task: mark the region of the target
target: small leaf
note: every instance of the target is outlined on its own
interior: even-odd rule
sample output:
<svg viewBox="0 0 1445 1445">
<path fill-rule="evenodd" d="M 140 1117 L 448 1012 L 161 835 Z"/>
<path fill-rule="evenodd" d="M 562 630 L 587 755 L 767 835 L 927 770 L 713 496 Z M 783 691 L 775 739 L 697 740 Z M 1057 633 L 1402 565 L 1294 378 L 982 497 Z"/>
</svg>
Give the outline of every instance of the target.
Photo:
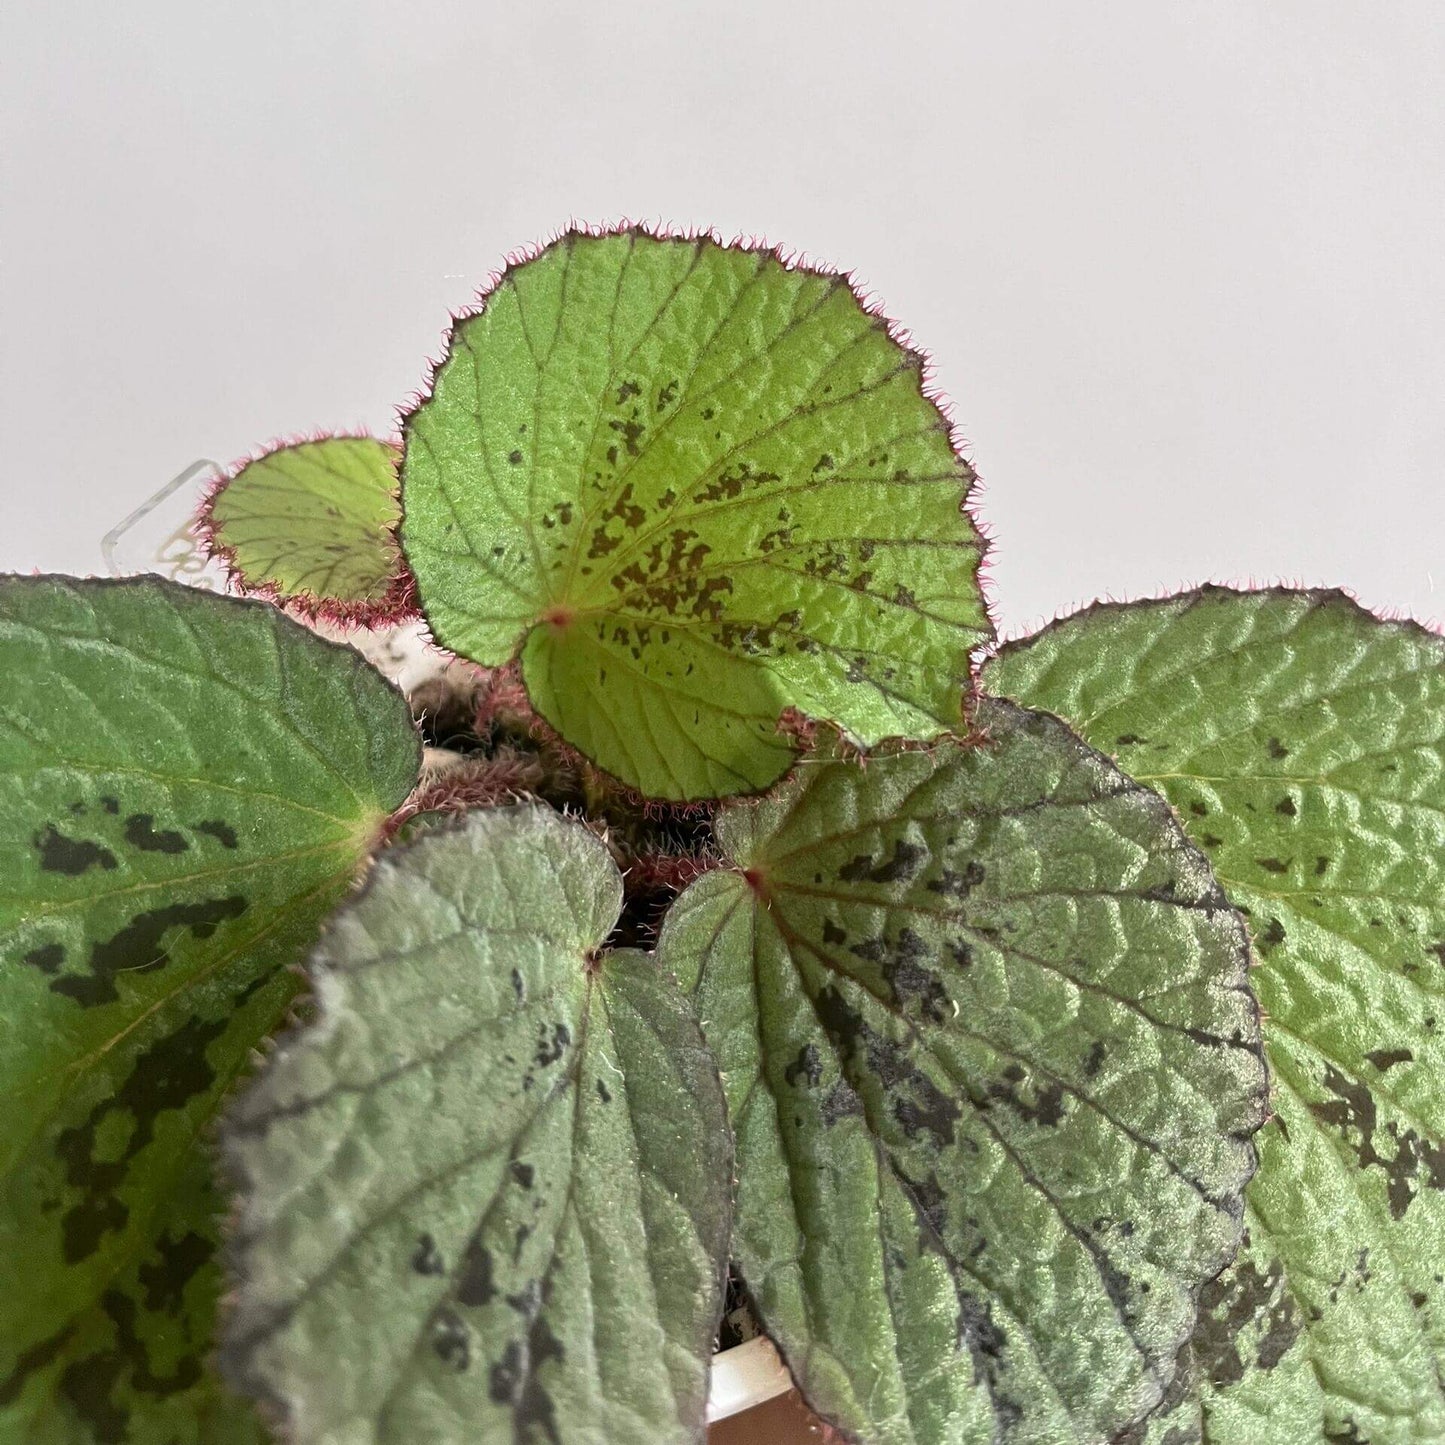
<svg viewBox="0 0 1445 1445">
<path fill-rule="evenodd" d="M 1191 1364 L 1200 1387 L 1147 1437 L 1156 1443 L 1200 1440 L 1201 1419 L 1215 1445 L 1289 1445 L 1318 1440 L 1368 1440 L 1377 1445 L 1445 1439 L 1445 849 L 1445 640 L 1411 623 L 1377 621 L 1340 593 L 1271 591 L 1241 594 L 1214 587 L 1161 602 L 1097 607 L 1009 647 L 988 670 L 988 685 L 1070 718 L 1140 780 L 1160 787 L 1214 863 L 1227 895 L 1248 914 L 1260 963 L 1252 976 L 1263 1007 L 1276 1119 L 1260 1137 L 1260 1169 L 1247 1194 L 1247 1247 L 1236 1265 L 1205 1290 Z"/>
<path fill-rule="evenodd" d="M 1241 1192 L 1254 1164 L 1248 1137 L 1263 1119 L 1264 1078 L 1243 926 L 1157 796 L 1128 781 L 1054 719 L 989 702 L 978 713 L 986 745 L 873 755 L 866 766 L 819 760 L 760 804 L 730 807 L 718 821 L 719 842 L 738 870 L 707 875 L 680 897 L 664 927 L 659 956 L 690 987 L 724 1076 L 737 1141 L 739 1184 L 734 1250 L 772 1334 L 814 1408 L 874 1445 L 1102 1440 L 1157 1404 L 1194 1320 L 1194 1294 L 1238 1246 Z"/>
<path fill-rule="evenodd" d="M 373 624 L 414 614 L 410 579 L 400 559 L 396 533 L 400 517 L 396 447 L 368 437 L 335 436 L 281 446 L 245 464 L 207 499 L 200 521 L 211 553 L 222 558 L 242 587 L 315 614 Z"/>
<path fill-rule="evenodd" d="M 339 915 L 313 961 L 320 1020 L 285 1042 L 230 1116 L 226 1152 L 242 1183 L 236 1256 L 237 1298 L 223 1360 L 234 1380 L 281 1414 L 296 1445 L 701 1440 L 709 1343 L 718 1322 L 727 1239 L 731 1147 L 718 1075 L 680 990 L 648 957 L 628 950 L 596 956 L 621 907 L 621 879 L 602 843 L 540 805 L 473 813 L 459 829 L 432 832 L 382 857 L 365 892 Z"/>
<path fill-rule="evenodd" d="M 217 1272 L 210 1262 L 220 1204 L 209 1188 L 201 1131 L 256 1042 L 276 1024 L 296 989 L 285 967 L 303 952 L 415 778 L 420 751 L 404 700 L 351 651 L 323 642 L 267 606 L 212 596 L 151 578 L 120 583 L 7 577 L 0 585 L 0 919 L 0 1091 L 7 1105 L 0 1126 L 0 1437 L 44 1444 L 141 1439 L 201 1445 L 232 1438 L 210 1422 L 219 1408 L 238 1439 L 249 1439 L 246 1412 L 223 1408 L 207 1370 Z"/>
<path fill-rule="evenodd" d="M 629 231 L 597 237 L 572 233 L 504 275 L 478 314 L 457 323 L 431 393 L 405 423 L 403 544 L 431 627 L 440 643 L 483 665 L 502 665 L 520 652 L 525 683 L 537 710 L 589 759 L 649 796 L 690 799 L 761 789 L 786 772 L 795 754 L 776 724 L 787 708 L 837 723 L 866 744 L 888 735 L 931 736 L 959 726 L 969 649 L 991 632 L 976 579 L 981 541 L 962 505 L 974 474 L 953 448 L 948 423 L 923 388 L 923 361 L 862 306 L 844 278 L 782 263 L 775 253 Z"/>
</svg>

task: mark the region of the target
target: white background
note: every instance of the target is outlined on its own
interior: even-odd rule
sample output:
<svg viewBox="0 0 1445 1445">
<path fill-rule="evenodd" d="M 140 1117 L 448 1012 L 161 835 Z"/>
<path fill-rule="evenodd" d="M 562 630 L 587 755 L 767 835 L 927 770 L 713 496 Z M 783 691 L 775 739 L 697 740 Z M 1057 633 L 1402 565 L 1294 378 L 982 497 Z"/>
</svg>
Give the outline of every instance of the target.
<svg viewBox="0 0 1445 1445">
<path fill-rule="evenodd" d="M 761 236 L 853 270 L 930 352 L 986 482 L 996 608 L 1010 633 L 1100 594 L 1136 595 L 1212 577 L 1349 584 L 1368 604 L 1438 618 L 1445 600 L 1445 8 L 1438 0 L 929 4 L 581 0 L 577 3 L 342 3 L 338 0 L 12 4 L 0 22 L 0 393 L 4 409 L 0 567 L 99 570 L 98 536 L 196 455 L 228 460 L 273 437 L 317 427 L 390 427 L 447 323 L 508 252 L 576 219 L 642 218 Z"/>
</svg>

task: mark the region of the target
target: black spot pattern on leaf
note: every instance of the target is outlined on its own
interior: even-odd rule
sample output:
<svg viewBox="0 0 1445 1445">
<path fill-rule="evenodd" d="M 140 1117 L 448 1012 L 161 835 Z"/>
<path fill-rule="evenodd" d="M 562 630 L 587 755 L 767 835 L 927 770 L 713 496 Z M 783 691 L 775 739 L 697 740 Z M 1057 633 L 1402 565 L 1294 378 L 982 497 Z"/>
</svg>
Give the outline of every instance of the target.
<svg viewBox="0 0 1445 1445">
<path fill-rule="evenodd" d="M 194 831 L 213 838 L 228 850 L 234 850 L 239 846 L 236 831 L 229 823 L 220 819 L 203 820 L 194 825 Z"/>
<path fill-rule="evenodd" d="M 825 1125 L 832 1126 L 844 1117 L 862 1117 L 865 1113 L 862 1101 L 845 1079 L 839 1078 L 822 1102 L 820 1112 Z"/>
<path fill-rule="evenodd" d="M 514 1420 L 517 1439 L 535 1439 L 534 1430 L 551 1445 L 564 1445 L 555 1421 L 555 1407 L 550 1395 L 540 1382 L 538 1372 L 547 1361 L 562 1362 L 565 1358 L 565 1350 L 550 1328 L 545 1318 L 539 1315 L 531 1323 L 527 1340 L 527 1368 L 521 1391 L 514 1407 Z"/>
<path fill-rule="evenodd" d="M 42 1340 L 22 1353 L 9 1373 L 0 1384 L 0 1407 L 8 1406 L 16 1400 L 29 1377 L 53 1363 L 61 1354 L 75 1333 L 76 1326 L 72 1323 L 65 1326 L 54 1334 Z"/>
<path fill-rule="evenodd" d="M 177 1314 L 182 1311 L 186 1286 L 215 1255 L 215 1245 L 213 1241 L 194 1231 L 188 1231 L 178 1236 L 166 1234 L 158 1242 L 152 1256 L 140 1266 L 138 1278 L 144 1293 L 145 1306 L 149 1310 Z"/>
<path fill-rule="evenodd" d="M 65 1129 L 56 1137 L 55 1150 L 64 1166 L 67 1184 L 82 1195 L 62 1216 L 62 1250 L 67 1263 L 77 1263 L 93 1254 L 106 1234 L 125 1227 L 130 1211 L 116 1193 L 127 1176 L 130 1161 L 152 1142 L 157 1117 L 163 1110 L 180 1108 L 211 1087 L 216 1077 L 205 1056 L 207 1046 L 225 1032 L 228 1019 L 209 1021 L 193 1018 L 137 1056 L 131 1072 L 114 1095 L 96 1104 L 83 1124 Z M 97 1157 L 101 1127 L 115 1113 L 131 1116 L 130 1135 L 118 1158 Z"/>
<path fill-rule="evenodd" d="M 914 1007 L 933 1022 L 943 1022 L 951 1012 L 946 987 L 925 961 L 929 959 L 928 946 L 919 934 L 907 926 L 900 928 L 896 939 L 891 943 L 882 935 L 852 946 L 849 951 L 856 956 L 880 966 L 883 978 L 899 1008 Z"/>
<path fill-rule="evenodd" d="M 442 1306 L 435 1315 L 430 1326 L 432 1350 L 444 1366 L 457 1373 L 464 1373 L 470 1366 L 471 1340 L 470 1332 L 462 1319 L 451 1309 Z"/>
<path fill-rule="evenodd" d="M 940 1146 L 953 1143 L 955 1135 L 954 1125 L 962 1113 L 959 1104 L 946 1096 L 909 1056 L 904 1048 L 871 1028 L 857 1011 L 850 1007 L 836 988 L 830 985 L 821 990 L 816 998 L 817 1015 L 843 1059 L 866 1064 L 866 1070 L 881 1083 L 893 1117 L 910 1140 L 926 1133 Z M 856 1091 L 862 1087 L 860 1079 L 849 1080 Z"/>
<path fill-rule="evenodd" d="M 53 975 L 58 972 L 65 959 L 65 951 L 63 946 L 57 943 L 50 943 L 32 950 L 23 955 L 23 962 L 47 975 Z"/>
<path fill-rule="evenodd" d="M 937 878 L 929 880 L 926 885 L 929 890 L 942 896 L 963 899 L 968 897 L 972 890 L 985 880 L 986 874 L 984 866 L 976 860 L 970 860 L 961 872 L 944 868 Z"/>
<path fill-rule="evenodd" d="M 539 1066 L 546 1067 L 560 1060 L 570 1041 L 570 1032 L 564 1023 L 558 1022 L 553 1025 L 550 1040 L 544 1026 L 536 1055 L 536 1061 Z"/>
<path fill-rule="evenodd" d="M 222 922 L 240 917 L 248 908 L 248 900 L 238 894 L 194 903 L 173 904 L 138 913 L 110 939 L 97 942 L 91 948 L 89 974 L 79 975 L 66 974 L 51 981 L 51 991 L 70 997 L 85 1008 L 118 1000 L 115 978 L 120 973 L 145 973 L 164 966 L 166 959 L 165 937 L 173 928 L 186 927 L 201 941 L 212 936 Z"/>
<path fill-rule="evenodd" d="M 422 1233 L 418 1238 L 416 1247 L 411 1256 L 410 1267 L 414 1272 L 424 1276 L 437 1276 L 445 1273 L 445 1263 L 434 1238 L 430 1233 Z"/>
<path fill-rule="evenodd" d="M 1004 1067 L 1002 1080 L 991 1082 L 986 1089 L 987 1101 L 1004 1103 L 1027 1121 L 1049 1127 L 1056 1127 L 1064 1118 L 1063 1087 L 1056 1081 L 1033 1088 L 1033 1100 L 1029 1099 L 1020 1088 L 1026 1078 L 1025 1070 L 1015 1062 Z"/>
<path fill-rule="evenodd" d="M 480 1307 L 489 1303 L 497 1294 L 491 1252 L 474 1237 L 466 1247 L 456 1288 L 458 1302 L 469 1307 Z"/>
<path fill-rule="evenodd" d="M 1272 1260 L 1263 1272 L 1253 1259 L 1245 1258 L 1233 1269 L 1206 1285 L 1201 1294 L 1199 1322 L 1192 1341 L 1201 1369 L 1215 1385 L 1235 1384 L 1245 1376 L 1246 1363 L 1240 1352 L 1250 1338 L 1254 1341 L 1255 1358 L 1252 1365 L 1271 1371 L 1288 1352 L 1304 1327 L 1301 1313 L 1285 1282 L 1283 1268 L 1278 1260 Z"/>
<path fill-rule="evenodd" d="M 1413 1128 L 1402 1129 L 1393 1119 L 1380 1129 L 1376 1101 L 1364 1082 L 1350 1078 L 1331 1065 L 1326 1067 L 1322 1085 L 1334 1098 L 1325 1102 L 1311 1101 L 1308 1106 L 1317 1119 L 1338 1131 L 1356 1155 L 1361 1169 L 1380 1168 L 1387 1178 L 1387 1204 L 1393 1219 L 1403 1218 L 1420 1186 L 1445 1191 L 1445 1143 L 1424 1138 Z M 1376 1145 L 1383 1131 L 1393 1144 L 1393 1153 L 1385 1154 Z"/>
<path fill-rule="evenodd" d="M 784 1069 L 785 1081 L 791 1086 L 798 1087 L 799 1079 L 803 1080 L 808 1087 L 816 1087 L 821 1080 L 822 1068 L 819 1052 L 812 1043 L 803 1046 L 795 1060 Z"/>
<path fill-rule="evenodd" d="M 911 881 L 926 864 L 930 856 L 927 848 L 900 838 L 895 844 L 892 858 L 876 863 L 870 855 L 859 855 L 839 869 L 840 879 L 850 882 L 894 883 Z"/>
<path fill-rule="evenodd" d="M 1261 953 L 1267 955 L 1275 948 L 1286 940 L 1287 936 L 1286 931 L 1278 918 L 1271 918 L 1265 927 L 1258 935 L 1256 941 Z"/>
<path fill-rule="evenodd" d="M 944 1422 L 936 1401 L 975 1395 L 966 1438 L 1113 1439 L 1140 1394 L 1124 1387 L 1112 1417 L 1081 1401 L 1099 1388 L 1098 1374 L 1076 1363 L 1079 1322 L 1088 1313 L 1091 1348 L 1107 1335 L 1139 1358 L 1137 1380 L 1168 1383 L 1176 1341 L 1158 1334 L 1183 1322 L 1152 1214 L 1165 1196 L 1209 1231 L 1208 1250 L 1188 1246 L 1192 1296 L 1233 1252 L 1248 1166 L 1246 1139 L 1263 1116 L 1266 1097 L 1256 1018 L 1243 990 L 1249 953 L 1242 923 L 1167 811 L 1091 752 L 1054 765 L 1055 720 L 995 715 L 983 704 L 979 748 L 878 751 L 864 769 L 810 770 L 777 799 L 722 814 L 720 842 L 752 886 L 700 894 L 688 947 L 709 952 L 697 995 L 704 1022 L 729 1015 L 739 989 L 755 988 L 761 1082 L 776 1079 L 777 1133 L 741 1152 L 741 1171 L 769 1169 L 757 1199 L 741 1267 L 775 1292 L 773 1326 L 803 1370 L 826 1302 L 846 1298 L 849 1285 L 831 1261 L 842 1226 L 878 1229 L 864 1256 L 888 1287 L 881 1329 L 850 1341 L 855 1355 L 900 1371 L 905 1395 L 884 1423 L 867 1397 L 877 1373 L 841 1359 L 831 1323 L 826 1347 L 857 1393 L 852 1400 L 820 1370 L 808 1383 L 858 1438 L 942 1438 L 963 1412 Z M 1139 1041 L 1151 1031 L 1159 1042 L 1160 1078 L 1196 1070 L 1210 1100 L 1232 1089 L 1229 1158 L 1180 1149 L 1139 1060 Z M 1163 1014 L 1133 944 L 1165 954 L 1164 927 L 1186 940 L 1173 956 L 1191 967 L 1189 1011 Z M 809 1038 L 818 1037 L 825 1068 L 816 1097 L 798 1099 L 777 1087 Z M 1059 1318 L 1038 1332 L 1017 1284 L 1037 1266 Z M 927 1320 L 956 1309 L 958 1353 L 922 1352 Z M 896 858 L 900 837 L 927 859 L 899 888 L 874 886 Z M 792 1186 L 798 1224 L 770 1232 L 759 1214 Z M 880 1170 L 849 1189 L 830 1182 L 871 1146 Z M 831 1262 L 794 1268 L 796 1226 Z M 1079 1288 L 1074 1307 L 1060 1303 L 1059 1259 L 1068 1256 Z M 1022 1228 L 1058 1234 L 1048 1263 Z M 1128 1161 L 1126 1178 L 1100 1150 L 1111 1135 Z M 1041 765 L 1023 788 L 1014 758 L 1027 752 Z M 1226 979 L 1241 1003 L 1220 1007 L 1217 983 Z M 724 898 L 752 924 L 721 923 Z M 742 1099 L 751 1082 L 739 1067 L 733 1086 Z M 787 1258 L 785 1284 L 768 1272 Z M 792 1305 L 799 1274 L 808 1298 Z M 1178 1090 L 1184 1112 L 1200 1097 Z"/>
<path fill-rule="evenodd" d="M 135 1301 L 119 1289 L 111 1288 L 101 1296 L 100 1305 L 114 1332 L 110 1346 L 72 1361 L 61 1375 L 58 1388 L 82 1421 L 89 1425 L 99 1445 L 122 1445 L 129 1440 L 131 1411 L 127 1403 L 116 1403 L 117 1386 L 126 1381 L 135 1393 L 162 1399 L 191 1387 L 200 1380 L 203 1366 L 195 1353 L 184 1353 L 169 1375 L 154 1373 L 145 1341 L 137 1328 L 138 1310 Z"/>
<path fill-rule="evenodd" d="M 1413 1061 L 1414 1055 L 1410 1049 L 1404 1048 L 1380 1049 L 1366 1052 L 1365 1057 L 1375 1068 L 1382 1072 L 1402 1063 Z"/>
<path fill-rule="evenodd" d="M 174 830 L 157 830 L 154 825 L 154 815 L 147 813 L 138 813 L 129 816 L 125 823 L 125 838 L 127 843 L 141 851 L 168 854 L 177 854 L 187 851 L 190 845 L 182 834 Z"/>
<path fill-rule="evenodd" d="M 937 1252 L 948 1261 L 950 1255 L 943 1243 L 948 1224 L 948 1199 L 937 1178 L 936 1173 L 930 1172 L 926 1178 L 916 1179 L 910 1177 L 897 1157 L 890 1155 L 889 1164 L 894 1175 L 903 1186 L 905 1196 L 914 1210 L 920 1226 L 920 1253 Z"/>
<path fill-rule="evenodd" d="M 118 865 L 115 855 L 107 848 L 90 840 L 74 839 L 62 835 L 53 823 L 35 835 L 33 842 L 40 855 L 40 867 L 42 871 L 78 877 L 93 867 L 114 870 Z"/>
<path fill-rule="evenodd" d="M 522 1347 L 519 1341 L 512 1340 L 507 1344 L 500 1359 L 492 1365 L 489 1375 L 489 1393 L 492 1400 L 499 1404 L 515 1404 L 521 1377 Z"/>
</svg>

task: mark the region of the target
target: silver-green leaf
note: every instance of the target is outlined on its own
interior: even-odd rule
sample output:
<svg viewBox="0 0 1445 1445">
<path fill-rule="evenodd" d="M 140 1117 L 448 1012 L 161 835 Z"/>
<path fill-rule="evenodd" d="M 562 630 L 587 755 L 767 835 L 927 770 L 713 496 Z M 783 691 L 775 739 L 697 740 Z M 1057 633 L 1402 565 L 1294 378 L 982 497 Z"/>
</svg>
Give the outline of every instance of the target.
<svg viewBox="0 0 1445 1445">
<path fill-rule="evenodd" d="M 704 876 L 677 901 L 665 925 L 659 953 L 693 994 L 723 1074 L 737 1139 L 739 1184 L 734 1250 L 764 1318 L 812 1405 L 830 1419 L 876 1445 L 1095 1442 L 1128 1425 L 1158 1403 L 1194 1321 L 1197 1289 L 1232 1256 L 1265 1093 L 1256 1008 L 1245 984 L 1245 928 L 1160 798 L 1126 779 L 1054 719 L 991 702 L 977 716 L 986 744 L 875 754 L 865 765 L 813 759 L 768 800 L 723 811 L 717 835 L 732 868 Z"/>
<path fill-rule="evenodd" d="M 590 832 L 542 807 L 529 805 L 473 814 L 457 830 L 433 831 L 381 858 L 363 895 L 339 914 L 312 962 L 319 1019 L 284 1042 L 228 1120 L 226 1155 L 242 1184 L 233 1257 L 236 1295 L 222 1360 L 235 1382 L 264 1402 L 298 1445 L 484 1445 L 488 1442 L 687 1442 L 701 1439 L 710 1341 L 718 1321 L 730 1210 L 731 1146 L 720 1082 L 683 994 L 649 956 L 600 950 L 621 908 L 621 879 L 605 848 Z"/>
<path fill-rule="evenodd" d="M 1247 1244 L 1237 1263 L 1206 1290 L 1187 1366 L 1195 1380 L 1147 1437 L 1155 1445 L 1310 1445 L 1327 1440 L 1416 1445 L 1445 1439 L 1445 957 L 1445 639 L 1412 623 L 1378 620 L 1339 592 L 1237 592 L 1214 587 L 1163 601 L 1093 608 L 1006 649 L 985 673 L 989 687 L 1065 716 L 1139 780 L 1158 786 L 1213 862 L 1228 896 L 1249 916 L 1259 961 L 1253 980 L 1263 1006 L 1275 1119 L 1260 1137 L 1260 1169 L 1247 1194 Z"/>
</svg>

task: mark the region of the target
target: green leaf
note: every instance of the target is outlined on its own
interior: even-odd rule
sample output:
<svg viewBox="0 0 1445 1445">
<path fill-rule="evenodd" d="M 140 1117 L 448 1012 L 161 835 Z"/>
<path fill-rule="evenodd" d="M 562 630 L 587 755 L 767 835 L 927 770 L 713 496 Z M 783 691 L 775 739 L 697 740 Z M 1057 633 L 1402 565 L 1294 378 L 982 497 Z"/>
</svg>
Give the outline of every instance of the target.
<svg viewBox="0 0 1445 1445">
<path fill-rule="evenodd" d="M 196 1445 L 261 1445 L 269 1438 L 257 1416 L 222 1388 L 209 1367 L 221 1273 L 217 1260 L 220 1209 L 207 1150 L 194 1147 L 185 1153 L 156 1213 L 150 1246 L 109 1281 L 94 1307 L 77 1312 L 63 1335 L 46 1339 L 26 1352 L 33 1369 L 50 1362 L 58 1367 L 52 1400 L 33 1386 L 17 1408 L 28 1372 L 11 1373 L 1 1394 L 0 1437 L 9 1445 L 149 1445 L 153 1442 L 192 1442 Z"/>
<path fill-rule="evenodd" d="M 324 642 L 263 604 L 225 599 L 151 578 L 117 583 L 9 577 L 0 586 L 0 928 L 0 1272 L 0 1439 L 59 1445 L 132 1440 L 203 1445 L 232 1438 L 211 1422 L 218 1408 L 239 1440 L 251 1438 L 245 1411 L 218 1406 L 214 1380 L 204 1369 L 218 1275 L 211 1262 L 220 1203 L 207 1187 L 202 1132 L 221 1095 L 296 991 L 286 967 L 304 951 L 416 777 L 419 748 L 404 700 L 350 650 Z"/>
<path fill-rule="evenodd" d="M 281 446 L 244 465 L 207 500 L 201 521 L 212 553 L 222 557 L 244 588 L 342 615 L 374 616 L 404 611 L 406 587 L 396 535 L 400 518 L 396 447 L 369 437 L 336 436 Z"/>
<path fill-rule="evenodd" d="M 718 1321 L 728 1229 L 731 1146 L 718 1074 L 680 990 L 651 958 L 629 950 L 598 954 L 622 904 L 621 880 L 605 848 L 591 833 L 538 805 L 483 812 L 382 857 L 365 892 L 339 916 L 313 961 L 320 1020 L 287 1040 L 230 1115 L 226 1152 L 242 1183 L 235 1257 L 238 1296 L 222 1361 L 236 1381 L 283 1416 L 295 1445 L 414 1445 L 418 1442 L 681 1442 L 701 1439 L 709 1346 Z"/>
<path fill-rule="evenodd" d="M 988 743 L 809 764 L 765 802 L 725 810 L 717 832 L 735 870 L 707 875 L 681 896 L 664 926 L 659 955 L 690 987 L 723 1074 L 737 1140 L 739 1183 L 734 1251 L 771 1332 L 814 1408 L 874 1445 L 1101 1440 L 1156 1405 L 1194 1321 L 1194 1294 L 1238 1246 L 1241 1192 L 1254 1164 L 1249 1136 L 1263 1119 L 1264 1075 L 1242 923 L 1157 796 L 1128 781 L 1054 719 L 987 702 L 977 716 Z"/>
<path fill-rule="evenodd" d="M 1329 1439 L 1391 1445 L 1445 1438 L 1445 860 L 1445 641 L 1411 623 L 1379 621 L 1339 593 L 1271 591 L 1244 594 L 1210 588 L 1166 601 L 1094 608 L 1011 647 L 987 670 L 989 686 L 1064 715 L 1136 777 L 1160 788 L 1212 860 L 1229 897 L 1248 913 L 1260 962 L 1253 978 L 1264 1012 L 1276 1120 L 1260 1137 L 1261 1167 L 1247 1194 L 1249 1246 L 1233 1269 L 1206 1290 L 1193 1350 L 1201 1388 L 1149 1437 L 1159 1442 L 1200 1440 L 1200 1410 L 1214 1445 L 1291 1445 Z"/>
<path fill-rule="evenodd" d="M 688 799 L 762 789 L 787 771 L 795 751 L 776 723 L 787 708 L 837 723 L 868 745 L 887 735 L 930 736 L 958 727 L 969 649 L 991 632 L 976 578 L 981 542 L 962 504 L 974 474 L 952 448 L 949 424 L 924 390 L 922 357 L 904 348 L 840 277 L 782 263 L 772 252 L 630 231 L 605 236 L 569 235 L 504 275 L 478 314 L 457 323 L 432 391 L 405 424 L 403 544 L 432 630 L 442 644 L 483 665 L 501 665 L 518 654 L 534 707 L 589 759 L 649 796 Z"/>
</svg>

